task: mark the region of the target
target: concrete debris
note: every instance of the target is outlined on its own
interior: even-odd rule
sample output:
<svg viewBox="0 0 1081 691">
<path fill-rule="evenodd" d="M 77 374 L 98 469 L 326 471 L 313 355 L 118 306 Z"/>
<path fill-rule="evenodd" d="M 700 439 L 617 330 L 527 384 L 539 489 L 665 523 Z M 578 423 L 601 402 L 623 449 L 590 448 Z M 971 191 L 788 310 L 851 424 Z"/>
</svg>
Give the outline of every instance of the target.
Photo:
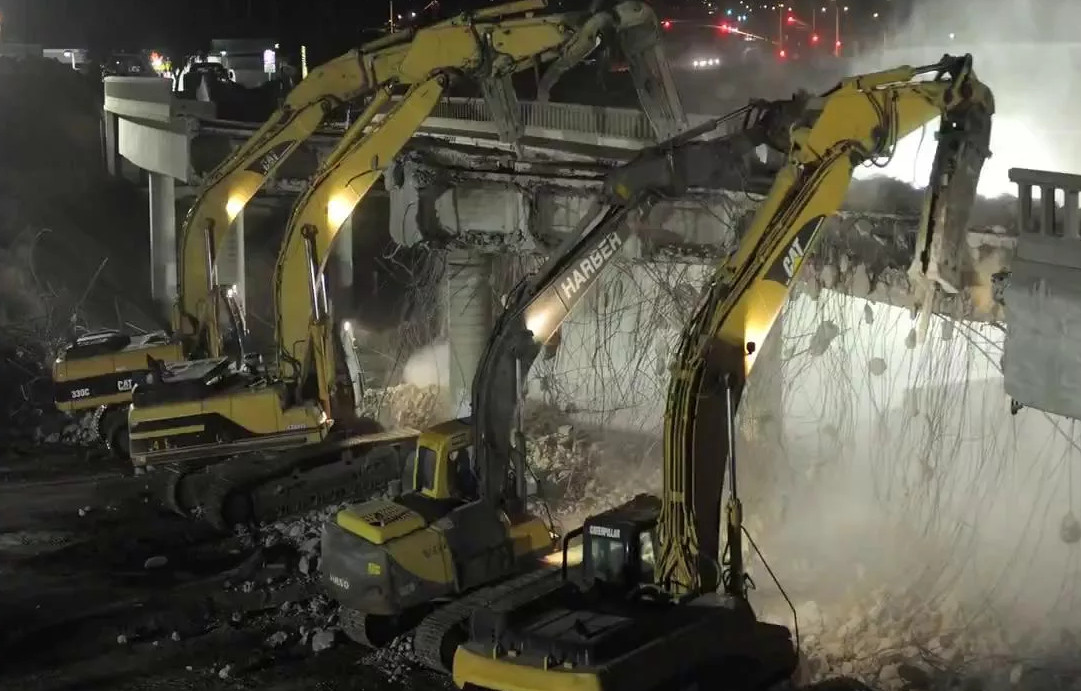
<svg viewBox="0 0 1081 691">
<path fill-rule="evenodd" d="M 1070 544 L 1075 544 L 1081 541 L 1081 524 L 1071 511 L 1064 516 L 1060 525 L 1060 538 L 1063 543 Z"/>
<path fill-rule="evenodd" d="M 218 670 L 217 675 L 219 678 L 224 680 L 230 678 L 232 675 L 233 666 L 231 664 L 227 664 Z"/>
<path fill-rule="evenodd" d="M 388 681 L 395 682 L 405 681 L 410 671 L 420 665 L 414 655 L 412 635 L 404 635 L 399 637 L 386 646 L 376 650 L 362 659 L 362 663 L 366 666 L 380 670 L 387 677 Z"/>
<path fill-rule="evenodd" d="M 808 352 L 810 356 L 817 357 L 823 355 L 832 343 L 840 334 L 840 329 L 835 322 L 828 320 L 820 322 L 814 333 L 808 346 Z"/>
<path fill-rule="evenodd" d="M 887 363 L 882 357 L 873 357 L 868 363 L 868 371 L 875 376 L 881 376 L 887 371 Z"/>
<path fill-rule="evenodd" d="M 1011 685 L 1017 685 L 1021 682 L 1024 672 L 1024 668 L 1022 664 L 1018 663 L 1013 666 L 1010 671 L 1009 678 Z"/>
<path fill-rule="evenodd" d="M 78 509 L 78 514 L 80 517 L 84 517 L 88 515 L 91 511 L 93 507 L 87 506 Z"/>
<path fill-rule="evenodd" d="M 880 691 L 999 688 L 1024 684 L 1025 689 L 1034 687 L 1024 660 L 1035 655 L 1039 645 L 1047 644 L 1013 623 L 999 623 L 987 609 L 968 608 L 951 601 L 929 604 L 916 595 L 891 593 L 881 588 L 850 606 L 823 606 L 811 600 L 796 607 L 806 670 L 812 682 L 840 676 L 852 677 Z M 763 610 L 763 618 L 791 626 L 791 615 L 783 616 L 779 608 L 775 617 Z M 1081 683 L 1081 667 L 1071 673 L 1071 679 Z M 1038 688 L 1045 688 L 1046 681 L 1041 678 Z M 1055 684 L 1046 688 L 1071 688 Z"/>
<path fill-rule="evenodd" d="M 55 445 L 60 445 L 72 447 L 89 447 L 97 444 L 99 435 L 97 411 L 90 411 L 78 414 L 67 414 L 58 420 L 44 419 L 40 425 L 34 427 L 32 435 L 33 441 L 38 444 Z"/>
<path fill-rule="evenodd" d="M 303 554 L 298 561 L 298 569 L 300 573 L 306 576 L 315 575 L 318 573 L 319 557 L 311 554 Z"/>
<path fill-rule="evenodd" d="M 437 386 L 422 387 L 406 384 L 384 388 L 365 389 L 360 408 L 363 414 L 374 419 L 391 428 L 410 427 L 416 429 L 422 429 L 448 418 L 450 412 L 445 410 L 444 394 L 441 388 Z"/>
<path fill-rule="evenodd" d="M 121 634 L 116 637 L 116 643 L 119 645 L 126 645 L 129 641 L 128 636 Z"/>
<path fill-rule="evenodd" d="M 336 639 L 336 631 L 327 629 L 318 629 L 313 632 L 311 640 L 311 644 L 313 652 L 318 653 L 333 647 Z"/>
<path fill-rule="evenodd" d="M 161 555 L 156 555 L 145 560 L 143 568 L 148 570 L 161 568 L 167 565 L 168 561 L 168 557 Z"/>
<path fill-rule="evenodd" d="M 266 639 L 266 645 L 271 648 L 279 648 L 285 645 L 289 639 L 289 634 L 284 631 L 278 631 Z"/>
<path fill-rule="evenodd" d="M 182 638 L 180 633 L 178 632 L 180 631 L 173 631 L 170 636 L 171 640 L 174 642 L 180 642 Z"/>
</svg>

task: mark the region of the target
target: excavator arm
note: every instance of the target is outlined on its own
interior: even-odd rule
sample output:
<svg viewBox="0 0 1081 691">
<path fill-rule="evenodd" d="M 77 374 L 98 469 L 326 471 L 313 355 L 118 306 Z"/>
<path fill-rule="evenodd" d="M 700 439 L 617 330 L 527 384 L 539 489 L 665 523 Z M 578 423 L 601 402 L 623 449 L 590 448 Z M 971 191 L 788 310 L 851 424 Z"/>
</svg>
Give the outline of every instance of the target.
<svg viewBox="0 0 1081 691">
<path fill-rule="evenodd" d="M 482 496 L 497 504 L 521 504 L 525 497 L 524 446 L 521 440 L 514 441 L 514 415 L 520 390 L 536 356 L 619 253 L 633 231 L 633 214 L 646 213 L 654 200 L 681 196 L 693 188 L 745 190 L 749 181 L 772 179 L 772 172 L 753 155 L 756 147 L 766 142 L 757 131 L 744 130 L 733 135 L 705 141 L 693 140 L 716 129 L 726 118 L 718 118 L 646 150 L 607 176 L 600 199 L 587 213 L 577 228 L 536 273 L 518 282 L 493 329 L 477 369 L 472 388 L 472 418 Z"/>
<path fill-rule="evenodd" d="M 321 168 L 319 174 L 295 206 L 275 270 L 275 307 L 280 376 L 294 383 L 297 392 L 315 389 L 326 411 L 334 411 L 332 388 L 335 371 L 333 340 L 323 279 L 324 265 L 341 226 L 437 104 L 453 75 L 462 75 L 487 85 L 495 93 L 512 73 L 531 68 L 535 59 L 554 60 L 560 70 L 569 60 L 579 60 L 587 54 L 582 45 L 595 46 L 604 32 L 632 29 L 657 23 L 650 9 L 639 1 L 618 3 L 619 12 L 600 15 L 577 13 L 514 17 L 510 16 L 545 7 L 543 2 L 528 0 L 476 11 L 414 32 L 396 68 L 402 81 L 413 85 L 381 122 L 373 126 L 377 114 L 391 101 L 389 87 L 379 91 Z M 654 97 L 673 105 L 669 110 L 683 118 L 674 90 Z M 654 52 L 637 59 L 654 62 L 653 73 L 667 74 L 667 67 Z M 629 17 L 627 27 L 617 22 L 621 16 Z M 661 83 L 665 89 L 671 86 L 670 79 Z"/>
<path fill-rule="evenodd" d="M 319 66 L 288 95 L 283 105 L 240 147 L 215 168 L 187 216 L 181 230 L 178 273 L 178 294 L 172 317 L 174 331 L 195 344 L 194 352 L 212 357 L 221 356 L 222 340 L 217 314 L 220 297 L 215 261 L 237 215 L 287 158 L 339 107 L 367 97 L 382 89 L 417 86 L 429 80 L 436 71 L 484 72 L 485 93 L 498 91 L 505 76 L 533 65 L 533 59 L 555 60 L 559 66 L 573 65 L 590 53 L 600 33 L 613 28 L 634 31 L 636 36 L 656 32 L 657 20 L 648 6 L 636 1 L 621 2 L 611 11 L 595 15 L 572 13 L 543 16 L 516 16 L 545 8 L 545 0 L 522 0 L 461 15 L 422 29 L 396 33 L 367 44 Z M 651 75 L 640 90 L 647 101 L 667 104 L 667 109 L 654 117 L 659 132 L 667 132 L 685 121 L 674 92 L 667 64 L 657 58 L 655 45 L 642 39 L 624 46 L 630 57 Z M 653 95 L 653 87 L 670 90 Z M 518 117 L 517 108 L 505 117 Z M 551 83 L 558 73 L 544 78 Z"/>
<path fill-rule="evenodd" d="M 934 285 L 954 293 L 960 283 L 958 259 L 979 173 L 988 152 L 993 95 L 973 74 L 971 56 L 945 57 L 938 64 L 916 68 L 908 67 L 847 79 L 818 98 L 798 97 L 765 110 L 760 127 L 775 134 L 786 131 L 788 159 L 734 253 L 718 266 L 695 313 L 682 332 L 668 393 L 664 425 L 664 469 L 660 532 L 659 584 L 673 594 L 694 594 L 715 591 L 722 580 L 728 594 L 742 597 L 745 588 L 737 545 L 742 527 L 741 509 L 734 491 L 725 512 L 729 565 L 723 576 L 715 555 L 719 553 L 722 489 L 732 453 L 732 420 L 757 351 L 781 309 L 804 258 L 814 247 L 824 220 L 836 212 L 846 195 L 855 165 L 886 157 L 900 138 L 941 116 L 939 142 L 921 222 L 918 254 L 909 272 L 925 285 L 925 308 Z"/>
<path fill-rule="evenodd" d="M 290 92 L 282 106 L 242 145 L 214 169 L 186 217 L 181 232 L 178 259 L 178 290 L 173 316 L 173 329 L 182 337 L 193 339 L 211 357 L 221 356 L 222 335 L 218 331 L 216 258 L 236 218 L 250 200 L 298 146 L 311 136 L 330 114 L 344 104 L 359 99 L 397 76 L 399 64 L 407 46 L 394 45 L 354 50 L 319 67 Z"/>
</svg>

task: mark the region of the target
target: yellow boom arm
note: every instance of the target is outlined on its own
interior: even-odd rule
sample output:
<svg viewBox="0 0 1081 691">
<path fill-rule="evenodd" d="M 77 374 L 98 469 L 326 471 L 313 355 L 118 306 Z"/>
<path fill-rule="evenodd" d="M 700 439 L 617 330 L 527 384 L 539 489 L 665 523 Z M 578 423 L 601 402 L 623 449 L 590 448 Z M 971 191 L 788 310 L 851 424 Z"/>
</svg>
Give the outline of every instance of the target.
<svg viewBox="0 0 1081 691">
<path fill-rule="evenodd" d="M 275 270 L 276 327 L 280 377 L 296 384 L 295 391 L 311 391 L 306 385 L 314 375 L 318 396 L 326 411 L 333 411 L 331 385 L 335 374 L 333 341 L 322 271 L 336 235 L 345 221 L 441 99 L 452 73 L 489 85 L 533 65 L 534 60 L 555 60 L 559 72 L 589 55 L 604 31 L 655 26 L 656 18 L 644 3 L 620 2 L 622 11 L 589 15 L 579 13 L 505 18 L 512 14 L 544 7 L 544 2 L 526 1 L 480 10 L 416 31 L 395 66 L 402 81 L 413 85 L 382 122 L 372 127 L 377 114 L 390 100 L 389 88 L 379 91 L 321 168 L 319 173 L 294 208 Z M 669 92 L 663 102 L 679 103 Z M 654 70 L 663 73 L 667 65 L 653 65 Z"/>
<path fill-rule="evenodd" d="M 756 352 L 781 309 L 804 257 L 814 248 L 824 219 L 836 212 L 846 195 L 855 165 L 886 155 L 900 138 L 940 116 L 939 144 L 922 221 L 915 273 L 954 292 L 958 281 L 949 251 L 961 244 L 979 173 L 988 151 L 993 100 L 990 90 L 975 78 L 969 57 L 944 57 L 941 63 L 921 68 L 909 67 L 847 79 L 822 96 L 775 104 L 760 123 L 787 142 L 788 159 L 735 252 L 719 265 L 696 312 L 682 333 L 667 399 L 664 434 L 663 502 L 660 523 L 660 582 L 672 593 L 696 593 L 716 590 L 723 573 L 718 562 L 722 490 L 731 444 L 729 425 Z M 726 508 L 726 527 L 729 546 L 742 526 L 738 499 Z M 724 583 L 728 592 L 743 590 L 743 583 Z M 916 81 L 917 77 L 931 73 L 932 80 Z"/>
<path fill-rule="evenodd" d="M 545 0 L 525 0 L 478 10 L 416 31 L 399 32 L 372 42 L 321 65 L 289 93 L 284 104 L 247 141 L 214 169 L 184 221 L 179 241 L 177 297 L 172 317 L 173 328 L 181 337 L 193 342 L 192 352 L 220 357 L 222 346 L 217 317 L 216 256 L 242 209 L 301 143 L 310 137 L 332 112 L 344 104 L 354 102 L 384 87 L 417 85 L 429 79 L 436 70 L 475 71 L 483 67 L 496 77 L 531 66 L 533 58 L 577 62 L 592 50 L 596 36 L 574 32 L 587 20 L 576 13 L 495 21 L 508 16 L 545 8 Z M 620 2 L 618 14 L 602 13 L 592 16 L 588 29 L 597 33 L 626 22 L 639 29 L 657 22 L 649 7 L 639 2 Z"/>
</svg>

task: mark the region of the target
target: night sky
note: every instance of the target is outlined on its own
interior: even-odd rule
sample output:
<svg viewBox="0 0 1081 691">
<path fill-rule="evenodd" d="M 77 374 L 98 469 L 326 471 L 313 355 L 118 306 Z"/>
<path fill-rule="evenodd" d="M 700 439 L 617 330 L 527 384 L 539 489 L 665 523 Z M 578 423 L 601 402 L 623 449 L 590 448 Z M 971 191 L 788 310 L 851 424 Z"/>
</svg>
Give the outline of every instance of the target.
<svg viewBox="0 0 1081 691">
<path fill-rule="evenodd" d="M 148 48 L 166 45 L 200 46 L 213 38 L 273 38 L 280 41 L 326 44 L 327 49 L 352 45 L 375 36 L 365 30 L 386 21 L 389 13 L 387 0 L 0 0 L 4 20 L 2 40 L 40 43 L 49 47 Z M 487 4 L 481 0 L 443 0 L 439 11 L 444 14 L 468 5 Z M 421 11 L 428 0 L 395 0 L 395 12 Z"/>
</svg>

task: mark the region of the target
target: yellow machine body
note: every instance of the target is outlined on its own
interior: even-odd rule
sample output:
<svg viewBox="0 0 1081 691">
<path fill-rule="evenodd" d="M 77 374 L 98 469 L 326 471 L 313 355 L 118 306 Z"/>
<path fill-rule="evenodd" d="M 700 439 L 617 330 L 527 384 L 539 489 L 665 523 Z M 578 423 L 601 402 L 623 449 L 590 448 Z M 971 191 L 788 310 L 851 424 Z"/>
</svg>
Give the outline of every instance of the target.
<svg viewBox="0 0 1081 691">
<path fill-rule="evenodd" d="M 414 464 L 414 489 L 394 499 L 378 499 L 350 506 L 337 513 L 334 523 L 327 526 L 323 536 L 322 564 L 324 583 L 343 605 L 368 614 L 393 616 L 507 577 L 551 554 L 555 545 L 546 525 L 531 514 L 513 518 L 478 499 L 468 480 L 473 453 L 472 427 L 464 420 L 453 420 L 429 428 L 419 436 Z"/>
<path fill-rule="evenodd" d="M 129 337 L 118 334 L 113 346 L 106 346 L 106 352 L 87 353 L 87 348 L 77 341 L 63 351 L 53 364 L 52 375 L 56 389 L 55 400 L 58 409 L 71 412 L 103 406 L 125 404 L 131 401 L 131 392 L 135 385 L 144 381 L 147 373 L 147 355 L 168 361 L 184 359 L 183 349 L 178 342 L 168 339 L 163 334 L 140 337 Z"/>
</svg>

